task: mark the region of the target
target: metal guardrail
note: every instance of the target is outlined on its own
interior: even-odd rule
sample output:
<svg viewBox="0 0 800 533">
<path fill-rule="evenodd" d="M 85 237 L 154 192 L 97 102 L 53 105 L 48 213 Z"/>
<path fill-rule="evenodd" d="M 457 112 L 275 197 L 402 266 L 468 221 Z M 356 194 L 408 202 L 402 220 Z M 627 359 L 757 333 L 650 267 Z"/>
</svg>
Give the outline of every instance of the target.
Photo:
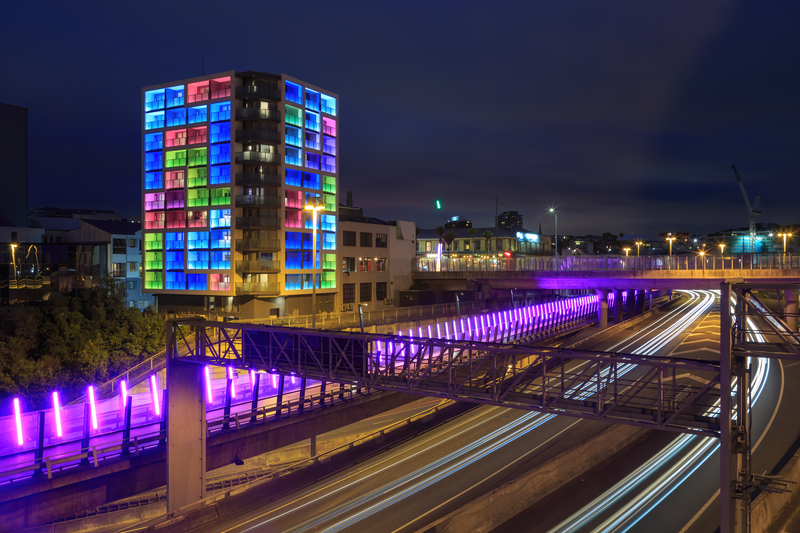
<svg viewBox="0 0 800 533">
<path fill-rule="evenodd" d="M 547 271 L 551 272 L 612 271 L 691 271 L 800 269 L 800 254 L 788 253 L 773 253 L 713 254 L 701 254 L 688 255 L 628 257 L 624 256 L 572 256 L 555 258 L 542 256 L 523 257 L 457 256 L 444 256 L 440 259 L 434 256 L 416 257 L 415 264 L 415 272 L 452 272 L 471 271 L 478 272 Z"/>
</svg>

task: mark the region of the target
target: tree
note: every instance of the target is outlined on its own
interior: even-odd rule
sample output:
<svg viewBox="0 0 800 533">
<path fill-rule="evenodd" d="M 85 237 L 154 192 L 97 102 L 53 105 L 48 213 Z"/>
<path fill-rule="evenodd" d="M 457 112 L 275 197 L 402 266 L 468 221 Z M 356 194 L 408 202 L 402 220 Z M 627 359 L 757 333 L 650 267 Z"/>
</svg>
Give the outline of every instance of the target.
<svg viewBox="0 0 800 533">
<path fill-rule="evenodd" d="M 434 230 L 437 234 L 439 237 L 439 244 L 443 244 L 443 235 L 445 231 L 445 228 L 441 226 L 437 227 L 435 227 Z"/>
<path fill-rule="evenodd" d="M 493 236 L 493 232 L 489 230 L 486 230 L 483 234 L 483 236 L 486 241 L 486 251 L 489 252 L 490 250 L 490 240 Z"/>
<path fill-rule="evenodd" d="M 456 236 L 455 232 L 451 230 L 445 234 L 443 236 L 444 241 L 446 242 L 448 251 L 450 251 L 451 243 L 455 240 Z"/>
<path fill-rule="evenodd" d="M 469 228 L 468 231 L 471 237 L 471 244 L 470 248 L 473 253 L 475 252 L 475 238 L 478 232 L 479 231 L 475 228 Z"/>
</svg>

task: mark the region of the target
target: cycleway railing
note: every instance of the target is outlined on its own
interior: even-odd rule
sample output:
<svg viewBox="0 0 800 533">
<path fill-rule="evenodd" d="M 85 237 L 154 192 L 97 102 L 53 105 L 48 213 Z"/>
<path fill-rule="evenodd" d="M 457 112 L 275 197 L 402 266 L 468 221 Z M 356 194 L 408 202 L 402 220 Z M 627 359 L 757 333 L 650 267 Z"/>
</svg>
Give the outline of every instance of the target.
<svg viewBox="0 0 800 533">
<path fill-rule="evenodd" d="M 578 256 L 546 257 L 542 256 L 522 257 L 479 257 L 467 256 L 417 257 L 415 263 L 415 272 L 456 272 L 467 271 L 471 272 L 554 271 L 562 272 L 583 271 L 686 271 L 748 270 L 778 270 L 800 269 L 800 254 L 786 253 L 772 253 L 714 254 L 702 254 L 663 256 Z"/>
</svg>

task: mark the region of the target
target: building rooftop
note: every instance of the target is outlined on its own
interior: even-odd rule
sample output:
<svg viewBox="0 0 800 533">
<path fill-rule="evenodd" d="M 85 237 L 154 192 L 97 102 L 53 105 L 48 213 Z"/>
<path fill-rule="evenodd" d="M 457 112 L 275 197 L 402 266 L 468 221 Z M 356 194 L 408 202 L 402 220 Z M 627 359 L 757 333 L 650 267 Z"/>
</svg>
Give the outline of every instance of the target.
<svg viewBox="0 0 800 533">
<path fill-rule="evenodd" d="M 110 234 L 130 235 L 134 235 L 141 229 L 141 225 L 142 224 L 115 220 L 85 220 L 82 222 L 95 227 Z"/>
</svg>

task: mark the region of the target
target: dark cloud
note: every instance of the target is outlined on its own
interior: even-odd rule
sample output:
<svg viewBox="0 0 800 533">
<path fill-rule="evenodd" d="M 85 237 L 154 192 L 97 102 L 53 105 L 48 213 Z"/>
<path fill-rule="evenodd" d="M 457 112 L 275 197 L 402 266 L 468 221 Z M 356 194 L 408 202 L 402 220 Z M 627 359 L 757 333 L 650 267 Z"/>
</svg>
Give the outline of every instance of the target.
<svg viewBox="0 0 800 533">
<path fill-rule="evenodd" d="M 432 202 L 441 197 L 447 213 L 471 218 L 479 225 L 492 225 L 497 197 L 504 208 L 524 213 L 527 227 L 553 228 L 547 206 L 560 206 L 559 231 L 575 233 L 602 231 L 638 233 L 677 230 L 700 232 L 746 225 L 746 212 L 729 168 L 733 162 L 763 198 L 764 221 L 797 223 L 799 118 L 800 37 L 793 27 L 800 13 L 797 2 L 746 3 L 729 1 L 649 3 L 552 1 L 488 4 L 484 2 L 303 2 L 303 9 L 290 2 L 233 3 L 196 1 L 186 5 L 169 2 L 105 3 L 82 9 L 58 2 L 15 3 L 0 21 L 0 61 L 4 74 L 0 100 L 30 108 L 30 203 L 111 208 L 130 215 L 138 210 L 140 195 L 140 87 L 199 75 L 203 55 L 207 72 L 254 69 L 288 73 L 341 94 L 341 184 L 368 213 L 392 219 L 410 219 L 429 227 L 440 221 Z"/>
</svg>

